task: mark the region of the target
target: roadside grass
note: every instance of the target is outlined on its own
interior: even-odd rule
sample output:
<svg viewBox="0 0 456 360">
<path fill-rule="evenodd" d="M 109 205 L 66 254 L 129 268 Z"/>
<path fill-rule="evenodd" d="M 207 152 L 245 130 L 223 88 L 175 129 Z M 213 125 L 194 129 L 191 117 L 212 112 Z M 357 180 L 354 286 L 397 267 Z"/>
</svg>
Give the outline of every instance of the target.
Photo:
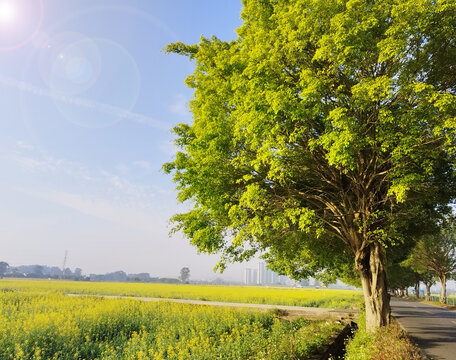
<svg viewBox="0 0 456 360">
<path fill-rule="evenodd" d="M 354 337 L 347 343 L 345 358 L 347 360 L 426 360 L 426 357 L 422 355 L 420 349 L 413 343 L 395 320 L 389 326 L 381 328 L 373 334 L 368 333 L 365 328 L 365 316 L 361 315 L 359 319 L 359 327 Z"/>
<path fill-rule="evenodd" d="M 63 281 L 56 280 L 34 280 L 0 279 L 0 289 L 6 289 L 42 291 L 51 291 L 69 294 L 101 295 L 147 297 L 178 299 L 207 300 L 214 301 L 297 306 L 346 309 L 356 307 L 362 297 L 361 291 L 349 290 L 292 288 L 279 287 L 245 286 L 194 285 L 188 284 L 129 283 L 97 282 Z"/>
<path fill-rule="evenodd" d="M 426 304 L 435 306 L 451 310 L 456 311 L 456 305 L 447 304 L 443 304 L 437 301 L 426 300 L 424 297 L 417 298 L 414 296 L 405 296 L 401 298 L 406 298 L 407 300 L 411 300 L 424 303 Z M 456 299 L 456 295 L 454 298 Z"/>
</svg>

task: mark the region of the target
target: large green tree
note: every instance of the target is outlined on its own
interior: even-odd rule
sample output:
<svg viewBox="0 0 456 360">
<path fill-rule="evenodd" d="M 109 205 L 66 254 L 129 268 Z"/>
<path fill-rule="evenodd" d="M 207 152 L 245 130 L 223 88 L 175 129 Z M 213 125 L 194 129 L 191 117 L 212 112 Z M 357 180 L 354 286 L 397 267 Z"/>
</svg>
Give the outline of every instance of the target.
<svg viewBox="0 0 456 360">
<path fill-rule="evenodd" d="M 401 224 L 408 222 L 406 218 L 426 210 L 434 211 L 445 197 L 439 196 L 442 185 L 452 172 L 451 156 L 456 109 L 456 67 L 453 62 L 456 51 L 456 3 L 451 0 L 245 0 L 237 39 L 226 43 L 216 38 L 203 38 L 197 45 L 169 44 L 166 51 L 189 56 L 195 63 L 195 71 L 185 81 L 195 91 L 190 106 L 194 120 L 193 124 L 180 124 L 174 128 L 181 151 L 177 152 L 175 160 L 164 165 L 165 172 L 174 173 L 179 201 L 188 201 L 195 207 L 187 212 L 173 216 L 176 230 L 181 230 L 201 252 L 222 253 L 220 267 L 229 261 L 242 261 L 261 251 L 275 269 L 302 277 L 323 272 L 338 277 L 350 277 L 356 273 L 363 288 L 366 308 L 366 325 L 369 330 L 388 324 L 390 317 L 386 272 L 386 249 L 400 241 Z"/>
</svg>

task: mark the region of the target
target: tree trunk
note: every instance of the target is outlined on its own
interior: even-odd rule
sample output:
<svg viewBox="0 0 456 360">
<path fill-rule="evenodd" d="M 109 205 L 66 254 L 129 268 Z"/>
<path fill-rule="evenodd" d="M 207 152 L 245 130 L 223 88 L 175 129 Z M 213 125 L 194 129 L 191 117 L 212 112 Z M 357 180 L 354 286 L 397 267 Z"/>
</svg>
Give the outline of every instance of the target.
<svg viewBox="0 0 456 360">
<path fill-rule="evenodd" d="M 400 288 L 400 296 L 403 297 L 404 295 L 404 288 Z"/>
<path fill-rule="evenodd" d="M 376 243 L 370 243 L 364 250 L 357 253 L 355 263 L 360 276 L 364 295 L 366 319 L 366 330 L 372 332 L 382 326 L 387 326 L 390 322 L 390 312 L 389 295 L 387 292 L 387 284 L 386 273 L 384 264 L 385 260 L 384 250 L 380 244 Z"/>
<path fill-rule="evenodd" d="M 408 291 L 408 287 L 405 287 L 405 296 L 408 297 L 409 296 Z"/>
<path fill-rule="evenodd" d="M 426 300 L 429 301 L 430 301 L 431 290 L 431 286 L 430 284 L 426 284 L 425 282 L 426 290 Z"/>
<path fill-rule="evenodd" d="M 446 274 L 442 274 L 439 278 L 441 283 L 441 288 L 440 303 L 445 304 L 446 302 Z"/>
<path fill-rule="evenodd" d="M 418 280 L 415 284 L 415 295 L 418 300 L 420 297 L 420 285 Z"/>
</svg>

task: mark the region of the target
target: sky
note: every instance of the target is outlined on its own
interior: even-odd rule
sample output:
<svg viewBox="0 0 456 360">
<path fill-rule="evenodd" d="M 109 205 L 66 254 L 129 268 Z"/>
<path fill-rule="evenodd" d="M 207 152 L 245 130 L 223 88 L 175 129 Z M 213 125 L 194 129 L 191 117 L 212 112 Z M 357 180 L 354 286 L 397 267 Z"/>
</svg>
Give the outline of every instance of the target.
<svg viewBox="0 0 456 360">
<path fill-rule="evenodd" d="M 189 205 L 178 205 L 171 177 L 160 170 L 162 164 L 173 159 L 175 151 L 170 130 L 177 123 L 193 121 L 186 105 L 193 94 L 184 84 L 185 77 L 193 72 L 193 65 L 187 58 L 162 52 L 165 45 L 171 42 L 197 43 L 202 35 L 228 40 L 236 38 L 235 29 L 240 26 L 241 1 L 231 0 L 0 0 L 0 246 L 0 260 L 15 266 L 23 264 L 41 264 L 62 266 L 64 254 L 68 251 L 67 267 L 81 267 L 85 274 L 123 270 L 128 273 L 149 272 L 153 276 L 178 276 L 181 267 L 190 266 L 192 279 L 213 279 L 220 276 L 212 272 L 218 256 L 201 255 L 179 234 L 169 237 L 169 217 Z M 242 271 L 248 264 L 229 266 L 222 279 L 240 281 Z"/>
</svg>

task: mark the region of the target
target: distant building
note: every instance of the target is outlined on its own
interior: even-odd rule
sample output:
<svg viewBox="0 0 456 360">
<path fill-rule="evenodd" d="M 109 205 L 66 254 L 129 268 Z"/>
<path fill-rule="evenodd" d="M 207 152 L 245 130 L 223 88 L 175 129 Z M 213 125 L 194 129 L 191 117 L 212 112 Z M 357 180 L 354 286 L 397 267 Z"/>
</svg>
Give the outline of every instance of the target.
<svg viewBox="0 0 456 360">
<path fill-rule="evenodd" d="M 289 282 L 289 278 L 286 276 L 277 274 L 271 270 L 266 268 L 265 264 L 263 262 L 259 262 L 256 269 L 248 268 L 244 269 L 243 276 L 243 284 L 248 285 L 285 285 Z"/>
<path fill-rule="evenodd" d="M 245 285 L 280 285 L 284 286 L 293 285 L 293 281 L 289 277 L 284 275 L 280 275 L 271 270 L 266 268 L 265 263 L 259 262 L 255 269 L 251 268 L 244 268 L 243 273 L 242 283 Z"/>
<path fill-rule="evenodd" d="M 246 268 L 245 270 L 244 268 L 243 280 L 243 284 L 246 285 L 253 285 L 257 284 L 257 269 Z"/>
<path fill-rule="evenodd" d="M 252 269 L 248 268 L 246 268 L 244 269 L 243 278 L 243 284 L 248 285 L 249 285 L 250 280 L 251 276 Z"/>
<path fill-rule="evenodd" d="M 265 266 L 263 262 L 259 262 L 257 266 L 257 284 L 260 285 L 264 284 L 265 278 L 264 280 L 265 274 Z"/>
</svg>

